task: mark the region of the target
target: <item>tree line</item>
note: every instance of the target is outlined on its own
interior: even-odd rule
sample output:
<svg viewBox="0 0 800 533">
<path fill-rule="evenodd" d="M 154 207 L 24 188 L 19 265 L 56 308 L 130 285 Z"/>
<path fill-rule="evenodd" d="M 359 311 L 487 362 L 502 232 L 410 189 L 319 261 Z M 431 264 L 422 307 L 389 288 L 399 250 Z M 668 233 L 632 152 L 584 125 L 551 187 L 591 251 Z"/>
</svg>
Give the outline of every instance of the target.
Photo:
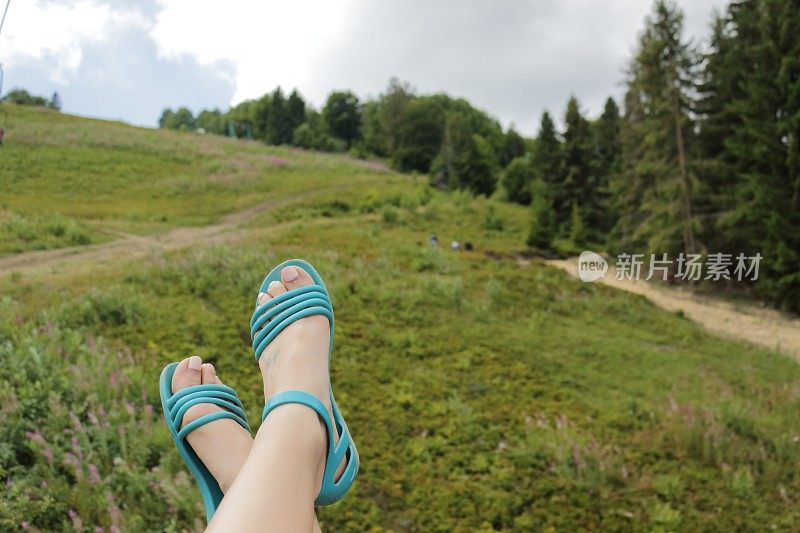
<svg viewBox="0 0 800 533">
<path fill-rule="evenodd" d="M 794 0 L 735 0 L 714 18 L 706 46 L 698 47 L 682 38 L 683 14 L 673 2 L 657 1 L 629 65 L 619 140 L 619 155 L 610 185 L 611 211 L 616 217 L 611 241 L 619 248 L 678 253 L 762 254 L 760 277 L 753 289 L 762 297 L 789 309 L 800 310 L 800 105 L 800 9 Z"/>
<path fill-rule="evenodd" d="M 576 248 L 599 246 L 613 253 L 665 254 L 670 257 L 717 254 L 731 262 L 727 269 L 732 275 L 737 255 L 762 256 L 758 281 L 745 287 L 760 297 L 792 311 L 800 311 L 800 7 L 790 0 L 735 0 L 714 16 L 708 40 L 698 46 L 683 38 L 683 13 L 673 1 L 656 0 L 627 67 L 622 110 L 609 98 L 599 119 L 587 122 L 574 98 L 567 103 L 563 132 L 556 132 L 551 117 L 544 113 L 529 166 L 512 167 L 517 175 L 506 172 L 507 190 L 532 191 L 516 198 L 523 203 L 532 202 L 533 218 L 528 244 L 543 248 L 564 248 L 562 239 Z"/>
<path fill-rule="evenodd" d="M 25 89 L 15 88 L 10 91 L 4 96 L 0 98 L 0 102 L 16 104 L 17 105 L 26 105 L 42 107 L 46 107 L 57 110 L 61 110 L 61 99 L 58 92 L 54 92 L 50 99 L 32 94 Z"/>
<path fill-rule="evenodd" d="M 328 151 L 350 151 L 356 155 L 386 157 L 398 170 L 428 173 L 432 184 L 443 189 L 467 189 L 476 194 L 496 195 L 530 207 L 532 219 L 527 245 L 568 254 L 585 248 L 604 249 L 611 253 L 700 254 L 763 255 L 758 282 L 748 287 L 760 297 L 789 309 L 800 310 L 800 26 L 800 9 L 790 0 L 735 0 L 714 17 L 708 41 L 697 45 L 683 38 L 683 13 L 673 1 L 657 0 L 645 23 L 625 74 L 625 94 L 619 103 L 609 96 L 599 117 L 588 118 L 573 95 L 560 116 L 542 113 L 536 138 L 526 138 L 466 101 L 443 94 L 421 95 L 395 78 L 378 98 L 362 101 L 350 91 L 333 91 L 320 111 L 313 109 L 296 90 L 285 96 L 281 88 L 227 110 L 202 110 L 195 118 L 189 109 L 165 110 L 159 122 L 162 127 L 204 131 Z"/>
<path fill-rule="evenodd" d="M 505 132 L 499 122 L 464 99 L 453 98 L 445 94 L 420 95 L 407 84 L 392 78 L 388 87 L 378 98 L 362 101 L 352 91 L 335 91 L 330 94 L 321 110 L 317 111 L 294 89 L 287 97 L 281 87 L 256 99 L 244 101 L 225 112 L 218 110 L 203 110 L 195 117 L 188 108 L 165 109 L 159 121 L 161 127 L 188 130 L 197 130 L 224 135 L 257 139 L 276 145 L 284 144 L 325 151 L 349 151 L 361 157 L 373 156 L 388 158 L 399 171 L 432 173 L 434 183 L 438 186 L 467 188 L 478 194 L 493 194 L 501 173 L 511 160 L 526 153 L 529 143 L 511 127 Z"/>
</svg>

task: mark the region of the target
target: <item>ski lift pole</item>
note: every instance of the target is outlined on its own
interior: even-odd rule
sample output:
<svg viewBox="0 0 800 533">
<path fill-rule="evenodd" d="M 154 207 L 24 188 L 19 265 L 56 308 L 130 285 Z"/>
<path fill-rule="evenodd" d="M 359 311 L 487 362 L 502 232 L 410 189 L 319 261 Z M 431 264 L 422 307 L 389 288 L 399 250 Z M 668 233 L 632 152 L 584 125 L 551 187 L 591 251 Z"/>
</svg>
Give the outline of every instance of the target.
<svg viewBox="0 0 800 533">
<path fill-rule="evenodd" d="M 8 10 L 10 3 L 11 0 L 7 0 L 6 6 L 3 15 L 2 19 L 0 19 L 0 33 L 1 35 L 2 31 L 3 26 Z"/>
<path fill-rule="evenodd" d="M 3 14 L 2 19 L 0 19 L 0 35 L 2 34 L 2 30 L 10 4 L 11 0 L 7 0 L 5 8 Z M 2 64 L 0 64 L 0 96 L 2 96 L 2 90 L 3 82 L 4 74 L 3 76 Z"/>
</svg>

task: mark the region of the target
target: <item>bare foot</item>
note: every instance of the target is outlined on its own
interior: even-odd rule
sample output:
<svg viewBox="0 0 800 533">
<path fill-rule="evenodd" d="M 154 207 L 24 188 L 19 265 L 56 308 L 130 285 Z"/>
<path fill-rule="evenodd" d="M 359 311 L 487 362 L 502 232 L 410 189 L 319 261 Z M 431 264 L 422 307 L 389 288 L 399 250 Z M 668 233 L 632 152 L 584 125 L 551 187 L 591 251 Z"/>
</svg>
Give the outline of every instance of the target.
<svg viewBox="0 0 800 533">
<path fill-rule="evenodd" d="M 227 492 L 247 458 L 253 443 L 250 433 L 232 419 L 221 419 L 201 426 L 187 435 L 186 440 L 214 477 L 223 492 Z M 173 393 L 190 386 L 205 384 L 222 384 L 211 364 L 203 364 L 200 356 L 193 356 L 180 362 L 173 375 L 172 386 Z M 184 414 L 181 427 L 205 415 L 220 411 L 222 407 L 208 403 L 193 406 Z"/>
<path fill-rule="evenodd" d="M 323 402 L 332 422 L 333 418 L 330 397 L 329 359 L 330 345 L 330 324 L 327 317 L 320 315 L 312 315 L 296 321 L 282 330 L 266 348 L 259 359 L 259 364 L 264 382 L 265 400 L 280 392 L 288 390 L 302 390 L 310 393 Z M 313 280 L 306 271 L 299 267 L 287 266 L 281 272 L 281 282 L 274 281 L 270 284 L 266 293 L 259 293 L 258 304 L 262 304 L 275 297 L 290 290 L 313 284 Z M 320 459 L 319 480 L 325 467 L 324 452 Z M 325 443 L 327 440 L 325 425 L 319 420 Z M 337 477 L 347 464 L 344 460 L 337 470 Z M 334 444 L 339 441 L 337 433 L 334 437 Z"/>
</svg>

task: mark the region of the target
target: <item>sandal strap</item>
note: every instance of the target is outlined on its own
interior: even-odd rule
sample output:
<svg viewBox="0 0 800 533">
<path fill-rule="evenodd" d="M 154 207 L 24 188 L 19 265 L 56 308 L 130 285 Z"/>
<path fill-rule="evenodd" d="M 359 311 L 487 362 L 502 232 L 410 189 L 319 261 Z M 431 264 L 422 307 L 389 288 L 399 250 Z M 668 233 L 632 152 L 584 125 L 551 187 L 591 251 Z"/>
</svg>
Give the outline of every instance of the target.
<svg viewBox="0 0 800 533">
<path fill-rule="evenodd" d="M 249 432 L 250 430 L 243 404 L 234 390 L 224 385 L 214 384 L 202 384 L 185 388 L 178 391 L 169 398 L 166 403 L 167 411 L 165 415 L 167 420 L 177 433 L 176 438 L 183 440 L 188 434 L 202 426 L 220 419 L 232 419 Z M 192 407 L 201 404 L 212 404 L 222 407 L 222 411 L 212 413 L 204 415 L 180 428 L 185 413 Z"/>
<path fill-rule="evenodd" d="M 264 407 L 262 415 L 262 424 L 272 410 L 280 406 L 288 404 L 300 404 L 308 407 L 315 411 L 325 424 L 327 436 L 327 448 L 325 469 L 319 493 L 314 504 L 320 506 L 330 504 L 339 500 L 350 487 L 357 473 L 359 466 L 358 454 L 348 428 L 332 396 L 331 399 L 333 416 L 339 438 L 338 442 L 334 446 L 334 427 L 328 412 L 322 401 L 308 392 L 296 390 L 290 390 L 276 394 L 267 401 Z M 345 467 L 338 479 L 334 478 L 339 465 L 346 459 Z"/>
<path fill-rule="evenodd" d="M 308 316 L 315 315 L 324 315 L 333 323 L 333 310 L 327 290 L 321 285 L 313 284 L 288 291 L 256 307 L 250 322 L 251 329 L 252 345 L 257 362 L 267 346 L 281 331 L 294 322 Z"/>
</svg>

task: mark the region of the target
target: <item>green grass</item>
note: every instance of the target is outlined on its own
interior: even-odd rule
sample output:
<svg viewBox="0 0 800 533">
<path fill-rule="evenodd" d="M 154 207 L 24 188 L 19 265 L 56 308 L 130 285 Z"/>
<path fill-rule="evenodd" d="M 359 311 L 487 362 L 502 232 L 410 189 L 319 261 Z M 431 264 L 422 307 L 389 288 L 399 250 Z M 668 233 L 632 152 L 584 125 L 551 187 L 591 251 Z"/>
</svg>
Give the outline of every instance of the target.
<svg viewBox="0 0 800 533">
<path fill-rule="evenodd" d="M 39 250 L 69 246 L 79 246 L 106 241 L 113 238 L 105 233 L 73 219 L 67 218 L 55 212 L 49 212 L 41 214 L 23 214 L 5 209 L 0 209 L 0 250 L 16 253 L 31 250 Z"/>
<path fill-rule="evenodd" d="M 218 220 L 221 215 L 275 198 L 284 198 L 318 187 L 363 181 L 380 183 L 388 172 L 380 164 L 283 147 L 266 147 L 261 143 L 232 140 L 215 136 L 189 135 L 171 131 L 138 128 L 115 122 L 86 119 L 58 113 L 50 109 L 0 104 L 0 116 L 4 117 L 6 134 L 0 169 L 0 224 L 11 225 L 16 219 L 29 220 L 55 214 L 75 226 L 97 225 L 100 229 L 137 234 L 157 233 L 176 226 L 203 225 Z M 12 239 L 0 236 L 0 255 L 31 249 L 73 245 L 70 240 L 49 238 L 47 229 L 31 222 L 26 238 Z M 101 240 L 90 229 L 83 232 L 92 243 Z"/>
<path fill-rule="evenodd" d="M 222 378 L 240 392 L 252 420 L 258 420 L 262 399 L 257 369 L 248 347 L 248 322 L 258 284 L 270 266 L 287 257 L 306 257 L 323 273 L 331 291 L 338 321 L 332 370 L 337 397 L 361 452 L 362 467 L 355 489 L 341 504 L 319 511 L 325 531 L 440 531 L 623 530 L 664 531 L 792 529 L 800 517 L 797 504 L 800 412 L 797 363 L 773 352 L 713 337 L 686 319 L 658 309 L 640 297 L 577 281 L 538 262 L 518 261 L 529 219 L 525 208 L 430 190 L 412 176 L 380 175 L 374 184 L 344 193 L 331 192 L 267 212 L 248 223 L 245 234 L 223 246 L 152 256 L 147 263 L 0 279 L 0 479 L 7 487 L 0 497 L 0 530 L 16 530 L 24 520 L 44 531 L 74 529 L 73 522 L 128 531 L 201 529 L 203 514 L 197 492 L 165 430 L 158 405 L 157 376 L 165 363 L 196 353 L 213 362 Z M 434 231 L 442 242 L 472 240 L 475 252 L 430 249 L 426 239 Z M 236 149 L 229 141 L 163 133 L 177 143 L 215 143 Z M 353 164 L 350 160 L 304 154 L 333 169 Z M 345 179 L 334 170 L 316 177 L 320 184 L 337 183 Z M 275 150 L 242 143 L 242 150 L 269 153 Z"/>
</svg>

